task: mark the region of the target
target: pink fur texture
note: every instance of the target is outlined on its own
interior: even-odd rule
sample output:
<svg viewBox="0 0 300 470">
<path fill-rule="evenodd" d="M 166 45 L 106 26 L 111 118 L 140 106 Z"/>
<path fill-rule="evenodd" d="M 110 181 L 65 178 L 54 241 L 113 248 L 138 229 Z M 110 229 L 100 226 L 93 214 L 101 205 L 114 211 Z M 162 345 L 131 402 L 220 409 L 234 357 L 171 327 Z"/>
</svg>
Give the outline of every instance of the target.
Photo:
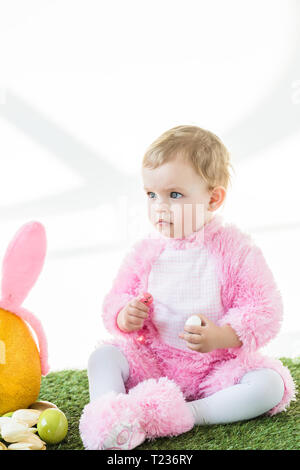
<svg viewBox="0 0 300 470">
<path fill-rule="evenodd" d="M 84 409 L 80 419 L 79 426 L 80 433 L 85 449 L 90 450 L 96 450 L 101 449 L 104 441 L 113 425 L 119 420 L 119 414 L 128 409 L 128 413 L 131 413 L 127 405 L 127 396 L 124 394 L 117 394 L 116 392 L 112 391 L 87 404 Z M 118 400 L 116 399 L 118 395 Z"/>
<path fill-rule="evenodd" d="M 110 291 L 104 298 L 102 319 L 107 329 L 114 337 L 110 340 L 100 341 L 100 344 L 113 344 L 121 349 L 129 362 L 130 374 L 125 386 L 127 391 L 145 379 L 167 377 L 173 380 L 181 389 L 187 400 L 193 400 L 207 396 L 223 388 L 237 383 L 248 370 L 259 368 L 270 367 L 276 370 L 284 380 L 285 392 L 281 402 L 267 413 L 271 415 L 287 409 L 296 394 L 295 384 L 288 369 L 278 360 L 261 355 L 258 350 L 278 334 L 281 324 L 283 312 L 282 299 L 272 273 L 267 264 L 261 251 L 254 243 L 250 235 L 244 233 L 233 224 L 225 224 L 221 215 L 217 214 L 202 229 L 185 238 L 169 239 L 158 233 L 136 242 L 124 259 Z M 121 332 L 116 323 L 116 318 L 119 311 L 128 301 L 143 292 L 147 292 L 148 278 L 153 263 L 169 243 L 175 249 L 187 249 L 204 244 L 217 268 L 217 273 L 221 288 L 223 315 L 218 325 L 231 324 L 244 344 L 239 348 L 218 349 L 207 354 L 189 350 L 185 351 L 167 345 L 161 342 L 154 324 L 151 319 L 155 306 L 155 298 L 149 309 L 149 316 L 145 321 L 142 330 L 129 333 Z"/>
<path fill-rule="evenodd" d="M 173 381 L 163 377 L 157 379 L 149 379 L 142 382 L 133 388 L 129 390 L 129 395 L 132 399 L 133 403 L 142 410 L 140 420 L 142 427 L 146 432 L 148 438 L 153 439 L 157 437 L 168 436 L 175 436 L 188 431 L 194 426 L 194 419 L 192 414 L 179 387 Z"/>
<path fill-rule="evenodd" d="M 194 422 L 193 415 L 186 403 L 180 388 L 172 381 L 164 377 L 158 380 L 152 379 L 146 380 L 130 390 L 128 394 L 118 394 L 113 391 L 101 396 L 85 406 L 79 424 L 80 433 L 84 446 L 88 450 L 107 449 L 104 444 L 114 432 L 114 428 L 122 426 L 129 428 L 129 424 L 138 422 L 139 432 L 150 440 L 162 436 L 174 436 L 192 429 Z M 115 446 L 110 448 L 119 448 Z"/>
<path fill-rule="evenodd" d="M 36 333 L 39 345 L 42 375 L 46 375 L 49 370 L 48 362 L 47 339 L 40 321 L 30 312 L 22 307 L 22 303 L 35 283 L 40 273 L 43 266 L 46 252 L 46 235 L 44 227 L 38 222 L 33 221 L 22 226 L 15 235 L 7 249 L 3 260 L 2 269 L 2 282 L 1 286 L 2 296 L 0 303 L 0 308 L 16 314 L 30 325 Z"/>
</svg>

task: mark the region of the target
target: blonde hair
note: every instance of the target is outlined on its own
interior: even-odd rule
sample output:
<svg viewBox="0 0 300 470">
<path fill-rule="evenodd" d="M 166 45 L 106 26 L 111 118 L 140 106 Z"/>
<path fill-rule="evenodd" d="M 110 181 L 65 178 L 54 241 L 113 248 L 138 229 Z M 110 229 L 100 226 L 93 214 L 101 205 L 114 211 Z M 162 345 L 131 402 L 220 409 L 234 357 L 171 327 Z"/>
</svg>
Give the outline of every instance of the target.
<svg viewBox="0 0 300 470">
<path fill-rule="evenodd" d="M 228 186 L 231 182 L 230 168 L 234 171 L 230 161 L 230 155 L 227 149 L 222 142 L 216 135 L 209 131 L 196 126 L 186 125 L 179 125 L 168 130 L 156 139 L 147 149 L 144 155 L 142 165 L 144 167 L 154 169 L 175 158 L 179 155 L 192 164 L 195 170 L 207 183 L 209 191 L 220 185 L 227 190 Z"/>
</svg>

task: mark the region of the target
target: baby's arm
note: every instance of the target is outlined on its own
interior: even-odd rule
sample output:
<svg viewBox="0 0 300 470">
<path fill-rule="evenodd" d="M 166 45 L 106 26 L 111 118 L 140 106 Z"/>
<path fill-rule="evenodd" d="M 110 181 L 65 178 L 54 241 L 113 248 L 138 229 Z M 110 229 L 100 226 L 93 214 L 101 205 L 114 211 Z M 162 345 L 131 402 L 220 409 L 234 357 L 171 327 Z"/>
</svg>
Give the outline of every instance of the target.
<svg viewBox="0 0 300 470">
<path fill-rule="evenodd" d="M 232 303 L 231 307 L 222 318 L 218 322 L 219 326 L 229 325 L 233 328 L 242 342 L 241 348 L 249 352 L 254 351 L 263 346 L 275 336 L 280 329 L 283 311 L 283 305 L 281 295 L 278 289 L 271 271 L 266 261 L 260 248 L 254 244 L 251 246 L 244 247 L 247 253 L 239 268 L 232 268 L 228 270 L 228 276 L 232 276 L 227 287 L 233 289 Z"/>
<path fill-rule="evenodd" d="M 107 330 L 114 335 L 116 334 L 124 336 L 135 332 L 124 332 L 118 327 L 117 318 L 119 313 L 127 303 L 139 295 L 140 286 L 144 263 L 143 262 L 142 250 L 143 240 L 139 240 L 134 244 L 129 252 L 125 256 L 121 264 L 116 277 L 113 282 L 112 288 L 104 298 L 102 306 L 102 316 L 103 322 Z"/>
</svg>

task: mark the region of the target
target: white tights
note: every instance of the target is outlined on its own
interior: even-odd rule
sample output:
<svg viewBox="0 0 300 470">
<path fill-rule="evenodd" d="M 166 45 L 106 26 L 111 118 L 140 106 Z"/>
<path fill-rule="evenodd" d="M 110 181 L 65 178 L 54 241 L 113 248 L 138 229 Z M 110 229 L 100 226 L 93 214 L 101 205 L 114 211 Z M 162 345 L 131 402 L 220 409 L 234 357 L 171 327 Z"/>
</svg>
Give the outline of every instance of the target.
<svg viewBox="0 0 300 470">
<path fill-rule="evenodd" d="M 194 416 L 195 424 L 201 425 L 224 424 L 254 418 L 270 410 L 280 402 L 284 393 L 284 384 L 282 378 L 275 370 L 267 368 L 262 368 L 247 372 L 242 378 L 239 383 L 219 391 L 205 398 L 187 402 Z M 88 372 L 90 399 L 92 401 L 101 395 L 113 390 L 119 393 L 126 393 L 124 384 L 129 376 L 129 365 L 127 360 L 123 353 L 116 347 L 112 345 L 102 345 L 91 354 L 88 364 Z"/>
</svg>

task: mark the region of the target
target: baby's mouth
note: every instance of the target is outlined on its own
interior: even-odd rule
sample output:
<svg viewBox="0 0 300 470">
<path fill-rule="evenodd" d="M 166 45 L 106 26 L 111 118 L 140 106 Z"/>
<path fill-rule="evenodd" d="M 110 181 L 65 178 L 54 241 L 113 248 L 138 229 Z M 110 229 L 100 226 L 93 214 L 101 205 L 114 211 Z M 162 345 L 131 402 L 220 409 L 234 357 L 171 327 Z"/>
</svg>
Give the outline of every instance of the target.
<svg viewBox="0 0 300 470">
<path fill-rule="evenodd" d="M 159 219 L 157 223 L 158 224 L 163 225 L 167 224 L 168 225 L 173 223 L 168 221 L 167 221 L 163 219 Z"/>
</svg>

